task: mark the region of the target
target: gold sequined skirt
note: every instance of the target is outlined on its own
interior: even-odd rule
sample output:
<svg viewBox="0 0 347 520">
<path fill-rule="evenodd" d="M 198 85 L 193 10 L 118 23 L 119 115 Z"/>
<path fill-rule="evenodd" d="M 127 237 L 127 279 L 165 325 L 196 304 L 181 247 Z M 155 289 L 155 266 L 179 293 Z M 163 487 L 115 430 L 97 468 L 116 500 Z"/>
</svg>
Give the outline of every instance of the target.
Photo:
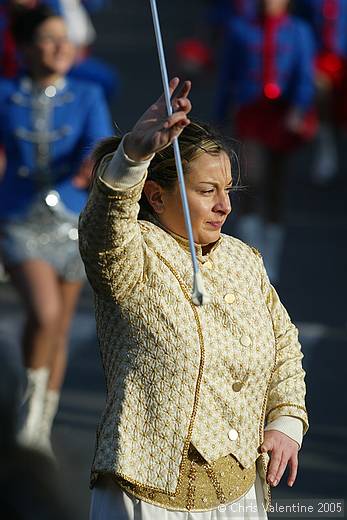
<svg viewBox="0 0 347 520">
<path fill-rule="evenodd" d="M 221 458 L 211 464 L 207 463 L 191 443 L 188 452 L 188 456 L 180 475 L 180 481 L 175 496 L 171 495 L 134 484 L 130 483 L 119 476 L 114 477 L 118 485 L 126 492 L 142 500 L 167 509 L 200 512 L 214 509 L 223 504 L 229 504 L 236 501 L 246 494 L 256 480 L 256 468 L 255 463 L 250 469 L 243 468 L 231 454 Z"/>
</svg>

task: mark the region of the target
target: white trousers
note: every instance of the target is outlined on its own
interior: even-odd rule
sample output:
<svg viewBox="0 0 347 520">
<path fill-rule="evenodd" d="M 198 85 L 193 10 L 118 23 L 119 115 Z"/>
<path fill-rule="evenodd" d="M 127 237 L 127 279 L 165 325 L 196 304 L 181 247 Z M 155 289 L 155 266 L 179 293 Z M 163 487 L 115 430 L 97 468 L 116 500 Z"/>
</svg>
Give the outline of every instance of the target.
<svg viewBox="0 0 347 520">
<path fill-rule="evenodd" d="M 257 474 L 255 483 L 244 497 L 240 498 L 237 502 L 206 512 L 189 512 L 169 510 L 148 503 L 138 499 L 126 493 L 114 482 L 110 479 L 104 480 L 93 489 L 92 493 L 90 515 L 89 520 L 230 520 L 266 520 L 267 516 L 263 504 L 263 492 L 260 478 Z"/>
</svg>

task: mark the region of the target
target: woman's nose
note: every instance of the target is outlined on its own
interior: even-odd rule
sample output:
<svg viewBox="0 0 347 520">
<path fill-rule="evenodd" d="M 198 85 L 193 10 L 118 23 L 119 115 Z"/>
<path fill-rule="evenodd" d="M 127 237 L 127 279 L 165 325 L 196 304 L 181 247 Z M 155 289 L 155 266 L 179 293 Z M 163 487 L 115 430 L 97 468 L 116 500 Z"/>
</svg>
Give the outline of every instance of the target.
<svg viewBox="0 0 347 520">
<path fill-rule="evenodd" d="M 220 211 L 226 214 L 230 213 L 231 209 L 231 203 L 230 198 L 228 193 L 222 193 L 218 198 L 218 200 L 215 206 L 215 211 Z"/>
</svg>

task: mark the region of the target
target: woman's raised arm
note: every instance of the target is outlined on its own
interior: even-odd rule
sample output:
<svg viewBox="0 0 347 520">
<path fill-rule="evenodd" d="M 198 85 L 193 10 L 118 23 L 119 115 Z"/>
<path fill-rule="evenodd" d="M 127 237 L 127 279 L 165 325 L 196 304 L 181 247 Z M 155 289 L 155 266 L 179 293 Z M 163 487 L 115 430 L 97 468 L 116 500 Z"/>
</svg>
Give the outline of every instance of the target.
<svg viewBox="0 0 347 520">
<path fill-rule="evenodd" d="M 182 84 L 180 95 L 173 95 L 172 102 L 175 111 L 171 117 L 167 117 L 164 96 L 162 96 L 145 112 L 122 142 L 115 154 L 106 156 L 100 163 L 96 173 L 96 179 L 86 207 L 81 215 L 79 233 L 81 255 L 84 262 L 89 281 L 98 294 L 118 300 L 124 299 L 142 279 L 144 268 L 144 254 L 141 231 L 137 221 L 139 207 L 138 203 L 145 181 L 147 169 L 153 154 L 170 145 L 173 139 L 178 136 L 189 123 L 187 115 L 192 108 L 188 96 L 191 85 L 187 81 Z M 170 81 L 170 90 L 173 94 L 179 83 L 178 77 Z"/>
</svg>

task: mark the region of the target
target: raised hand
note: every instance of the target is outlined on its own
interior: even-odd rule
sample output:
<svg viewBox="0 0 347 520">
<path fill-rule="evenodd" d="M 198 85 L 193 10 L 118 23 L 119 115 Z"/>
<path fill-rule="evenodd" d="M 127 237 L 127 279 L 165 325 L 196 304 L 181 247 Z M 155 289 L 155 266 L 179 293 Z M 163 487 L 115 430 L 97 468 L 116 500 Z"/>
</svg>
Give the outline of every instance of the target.
<svg viewBox="0 0 347 520">
<path fill-rule="evenodd" d="M 165 101 L 164 94 L 153 104 L 150 106 L 133 127 L 132 131 L 126 136 L 124 143 L 124 149 L 126 154 L 132 159 L 136 161 L 142 161 L 148 159 L 155 153 L 163 149 L 172 143 L 174 138 L 179 136 L 182 131 L 190 122 L 187 116 L 191 109 L 191 103 L 188 97 L 191 87 L 190 81 L 185 81 L 182 85 L 179 93 L 172 98 L 173 115 L 168 116 Z M 171 96 L 177 88 L 180 82 L 179 78 L 173 78 L 169 83 Z"/>
</svg>

